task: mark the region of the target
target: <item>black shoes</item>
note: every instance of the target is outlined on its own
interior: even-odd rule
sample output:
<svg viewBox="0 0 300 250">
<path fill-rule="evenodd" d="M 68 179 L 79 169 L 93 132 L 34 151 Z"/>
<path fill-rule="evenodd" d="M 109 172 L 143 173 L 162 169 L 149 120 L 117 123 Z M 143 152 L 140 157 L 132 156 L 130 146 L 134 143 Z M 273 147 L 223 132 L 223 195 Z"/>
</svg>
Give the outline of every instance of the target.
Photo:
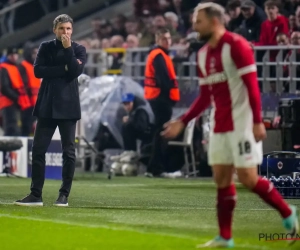
<svg viewBox="0 0 300 250">
<path fill-rule="evenodd" d="M 20 200 L 15 201 L 14 203 L 15 205 L 24 206 L 43 206 L 43 204 L 42 197 L 36 197 L 31 194 L 28 195 L 22 199 Z"/>
<path fill-rule="evenodd" d="M 27 196 L 20 200 L 15 201 L 14 204 L 20 206 L 28 206 L 32 207 L 43 206 L 43 204 L 42 197 L 36 197 L 31 194 L 27 195 Z M 52 205 L 59 207 L 67 207 L 68 205 L 68 199 L 65 195 L 61 194 L 60 194 L 58 198 L 54 204 Z"/>
<path fill-rule="evenodd" d="M 68 199 L 65 195 L 61 194 L 60 194 L 58 198 L 54 204 L 54 206 L 61 207 L 67 207 L 68 205 Z"/>
</svg>

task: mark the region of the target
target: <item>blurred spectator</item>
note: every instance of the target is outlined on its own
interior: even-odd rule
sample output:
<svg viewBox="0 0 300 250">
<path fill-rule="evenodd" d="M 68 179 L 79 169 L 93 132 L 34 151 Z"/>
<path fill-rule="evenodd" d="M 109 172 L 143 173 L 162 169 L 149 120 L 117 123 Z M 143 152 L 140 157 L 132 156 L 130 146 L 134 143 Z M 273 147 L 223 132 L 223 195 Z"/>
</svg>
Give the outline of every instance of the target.
<svg viewBox="0 0 300 250">
<path fill-rule="evenodd" d="M 300 44 L 300 32 L 298 31 L 294 32 L 293 32 L 291 36 L 291 43 L 292 45 L 299 46 Z"/>
<path fill-rule="evenodd" d="M 128 35 L 126 40 L 127 48 L 137 48 L 139 45 L 139 38 L 137 36 L 133 35 Z"/>
<path fill-rule="evenodd" d="M 140 47 L 149 47 L 149 46 L 154 44 L 154 35 L 157 29 L 165 27 L 167 26 L 167 23 L 163 15 L 161 14 L 157 14 L 152 20 L 151 24 L 148 23 L 148 26 L 146 22 L 146 24 L 144 27 L 142 33 L 141 31 L 140 43 Z"/>
<path fill-rule="evenodd" d="M 93 30 L 93 37 L 97 38 L 101 38 L 101 18 L 97 17 L 96 17 L 92 19 L 91 22 L 91 26 Z"/>
<path fill-rule="evenodd" d="M 104 49 L 112 47 L 111 46 L 110 40 L 107 38 L 105 38 L 101 40 L 101 46 L 100 44 L 102 50 L 103 49 Z"/>
<path fill-rule="evenodd" d="M 282 46 L 290 45 L 289 44 L 289 38 L 287 34 L 283 33 L 279 33 L 276 37 L 277 45 Z"/>
<path fill-rule="evenodd" d="M 299 30 L 300 32 L 300 6 L 298 6 L 295 12 L 296 30 Z"/>
<path fill-rule="evenodd" d="M 94 32 L 93 37 L 98 39 L 109 38 L 114 35 L 117 35 L 118 33 L 117 31 L 113 29 L 112 25 L 106 20 L 103 20 L 99 18 L 94 18 L 91 23 Z"/>
<path fill-rule="evenodd" d="M 18 59 L 19 61 L 19 56 L 18 52 L 16 48 L 8 48 L 6 54 L 7 56 L 6 61 L 1 64 L 0 73 L 1 78 L 0 109 L 2 112 L 4 136 L 21 136 L 21 131 L 19 125 L 19 119 L 21 112 L 25 112 L 27 110 L 31 107 L 30 97 L 28 95 L 26 87 L 24 82 L 27 82 L 27 78 L 26 74 L 21 74 L 25 72 L 19 70 Z M 22 126 L 26 124 L 22 124 Z"/>
<path fill-rule="evenodd" d="M 127 35 L 125 27 L 125 22 L 126 24 L 127 19 L 123 14 L 119 14 L 114 18 L 113 22 L 113 26 L 112 24 L 114 30 L 116 34 L 120 35 L 125 39 Z"/>
<path fill-rule="evenodd" d="M 239 28 L 243 21 L 243 16 L 241 12 L 241 1 L 239 0 L 230 0 L 227 5 L 227 10 L 229 15 L 231 19 L 228 24 L 228 30 L 232 32 Z"/>
<path fill-rule="evenodd" d="M 179 19 L 177 15 L 175 13 L 171 12 L 166 12 L 164 15 L 165 18 L 168 26 L 169 26 L 175 31 L 176 31 L 181 34 L 185 34 L 185 28 L 182 21 L 182 23 L 179 23 Z"/>
<path fill-rule="evenodd" d="M 93 39 L 88 42 L 88 47 L 85 48 L 87 49 L 100 49 L 101 45 L 101 43 L 99 39 Z"/>
<path fill-rule="evenodd" d="M 265 46 L 270 45 L 277 45 L 277 43 L 276 38 L 279 33 L 289 34 L 288 20 L 286 17 L 279 14 L 279 4 L 277 1 L 273 0 L 269 0 L 265 2 L 265 10 L 267 14 L 268 19 L 264 22 L 263 23 L 261 27 L 261 32 L 259 42 L 255 44 L 258 45 Z M 274 56 L 272 59 L 275 60 Z"/>
<path fill-rule="evenodd" d="M 21 110 L 21 124 L 22 122 L 21 131 L 21 136 L 30 136 L 35 120 L 35 119 L 32 115 L 33 110 L 37 100 L 37 98 L 41 83 L 41 79 L 36 78 L 34 74 L 34 69 L 33 65 L 37 55 L 39 48 L 29 42 L 24 45 L 23 50 L 23 54 L 24 60 L 20 63 L 19 68 L 21 75 L 24 76 L 24 84 L 27 93 L 30 99 L 31 104 L 30 108 L 25 110 Z"/>
<path fill-rule="evenodd" d="M 77 43 L 83 46 L 87 49 L 90 49 L 91 48 L 90 43 L 91 39 L 84 39 L 76 41 Z"/>
<path fill-rule="evenodd" d="M 129 34 L 138 35 L 139 29 L 139 24 L 138 20 L 133 17 L 129 18 L 128 18 L 125 23 L 125 30 L 127 34 Z"/>
<path fill-rule="evenodd" d="M 245 20 L 243 21 L 241 26 L 240 29 L 240 34 L 241 34 L 249 41 L 258 41 L 260 36 L 261 26 L 261 25 L 264 21 L 266 19 L 266 15 L 263 11 L 263 10 L 258 7 L 253 1 L 249 0 L 244 0 L 246 1 L 242 2 L 241 7 L 242 14 Z"/>
<path fill-rule="evenodd" d="M 124 40 L 122 36 L 120 35 L 115 35 L 111 37 L 110 42 L 110 46 L 114 48 L 122 48 L 123 46 Z"/>
<path fill-rule="evenodd" d="M 291 44 L 295 46 L 300 46 L 300 32 L 296 31 L 297 32 L 293 32 L 291 36 Z M 299 62 L 300 60 L 300 50 L 296 50 L 296 56 L 293 61 Z M 300 76 L 300 67 L 298 64 L 296 67 L 296 77 L 299 78 Z M 296 85 L 297 90 L 300 90 L 300 84 L 298 81 L 297 83 L 297 87 Z M 291 57 L 290 60 L 292 59 Z"/>
<path fill-rule="evenodd" d="M 276 38 L 277 44 L 277 45 L 282 46 L 286 46 L 290 45 L 289 39 L 288 35 L 283 33 L 279 33 Z M 283 51 L 283 56 L 282 54 L 283 61 L 288 61 L 288 58 L 290 54 L 290 49 L 289 51 L 288 49 Z M 284 68 L 285 69 L 286 69 L 285 65 Z"/>
<path fill-rule="evenodd" d="M 289 15 L 289 35 L 291 35 L 294 31 L 298 31 L 297 30 L 296 18 L 294 14 L 290 14 L 292 15 Z"/>
<path fill-rule="evenodd" d="M 298 0 L 285 0 L 285 1 L 283 0 L 282 2 L 282 6 L 285 11 L 284 15 L 285 13 L 288 16 L 292 14 L 294 15 L 295 14 L 295 10 L 296 10 L 300 3 L 300 1 Z"/>
<path fill-rule="evenodd" d="M 121 69 L 122 63 L 123 65 L 123 61 L 124 53 L 122 52 L 116 52 L 114 53 L 109 53 L 109 56 L 112 56 L 112 61 L 111 65 L 109 69 L 113 70 L 117 70 Z M 110 40 L 110 46 L 113 48 L 123 48 L 124 40 L 122 36 L 120 35 L 114 35 Z"/>
<path fill-rule="evenodd" d="M 165 18 L 162 14 L 158 14 L 154 17 L 153 21 L 153 25 L 155 28 L 156 29 L 162 28 L 166 27 L 167 23 Z"/>
<path fill-rule="evenodd" d="M 155 14 L 160 13 L 161 9 L 160 7 L 159 0 L 134 0 L 134 13 L 136 17 L 142 17 L 146 14 L 154 15 Z"/>
</svg>

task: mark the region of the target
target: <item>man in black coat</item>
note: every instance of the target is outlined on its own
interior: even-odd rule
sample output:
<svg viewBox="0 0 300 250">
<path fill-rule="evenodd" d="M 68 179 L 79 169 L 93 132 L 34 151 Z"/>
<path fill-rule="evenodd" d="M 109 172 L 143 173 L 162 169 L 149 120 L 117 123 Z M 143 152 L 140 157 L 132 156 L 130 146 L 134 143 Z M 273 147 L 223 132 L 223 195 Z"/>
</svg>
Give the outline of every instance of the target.
<svg viewBox="0 0 300 250">
<path fill-rule="evenodd" d="M 33 114 L 38 120 L 33 142 L 32 153 L 32 176 L 31 193 L 24 198 L 15 202 L 16 205 L 29 206 L 43 206 L 42 196 L 42 192 L 45 176 L 45 155 L 54 133 L 58 126 L 60 132 L 63 155 L 62 185 L 59 191 L 59 196 L 54 205 L 59 206 L 68 206 L 68 197 L 70 193 L 75 167 L 75 135 L 76 123 L 81 117 L 81 113 L 77 78 L 83 71 L 84 66 L 86 62 L 86 51 L 84 47 L 72 41 L 71 38 L 73 23 L 72 18 L 64 14 L 55 18 L 53 24 L 53 31 L 56 36 L 55 40 L 44 42 L 40 45 L 36 60 L 34 64 L 34 71 L 36 78 L 43 78 Z"/>
</svg>

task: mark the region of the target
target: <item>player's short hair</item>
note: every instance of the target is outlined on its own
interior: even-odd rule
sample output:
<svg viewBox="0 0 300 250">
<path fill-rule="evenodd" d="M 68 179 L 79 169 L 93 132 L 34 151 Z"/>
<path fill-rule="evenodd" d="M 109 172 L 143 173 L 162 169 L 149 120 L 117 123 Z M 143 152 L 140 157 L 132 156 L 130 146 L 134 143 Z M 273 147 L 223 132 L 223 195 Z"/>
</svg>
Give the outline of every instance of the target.
<svg viewBox="0 0 300 250">
<path fill-rule="evenodd" d="M 156 31 L 155 36 L 156 40 L 157 39 L 161 36 L 165 34 L 170 33 L 169 29 L 165 28 L 160 28 Z"/>
<path fill-rule="evenodd" d="M 280 8 L 280 2 L 277 0 L 268 0 L 264 3 L 264 7 L 269 7 L 267 8 L 274 7 Z"/>
<path fill-rule="evenodd" d="M 212 2 L 206 2 L 204 3 L 200 3 L 195 7 L 194 11 L 194 15 L 200 11 L 203 10 L 209 18 L 210 18 L 214 17 L 218 19 L 224 24 L 225 24 L 225 9 L 220 5 L 216 3 Z"/>
<path fill-rule="evenodd" d="M 62 14 L 58 16 L 54 19 L 53 24 L 53 28 L 55 29 L 59 23 L 65 23 L 70 22 L 72 25 L 73 27 L 73 20 L 69 15 L 65 14 Z"/>
</svg>

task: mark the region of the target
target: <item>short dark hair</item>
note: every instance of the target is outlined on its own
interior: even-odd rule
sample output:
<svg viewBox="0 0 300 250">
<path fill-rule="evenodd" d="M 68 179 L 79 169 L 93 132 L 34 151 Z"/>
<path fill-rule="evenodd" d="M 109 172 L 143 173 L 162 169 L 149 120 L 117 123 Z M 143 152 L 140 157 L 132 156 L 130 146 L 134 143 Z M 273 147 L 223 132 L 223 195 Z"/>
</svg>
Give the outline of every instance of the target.
<svg viewBox="0 0 300 250">
<path fill-rule="evenodd" d="M 162 35 L 167 34 L 165 33 L 170 33 L 169 29 L 165 28 L 160 28 L 156 31 L 155 36 L 156 38 L 160 37 Z"/>
<path fill-rule="evenodd" d="M 268 0 L 264 3 L 264 7 L 274 7 L 274 6 L 278 8 L 280 8 L 280 4 L 281 5 L 279 1 L 275 0 Z"/>
<path fill-rule="evenodd" d="M 53 28 L 55 29 L 59 23 L 65 23 L 70 22 L 72 25 L 73 27 L 73 20 L 69 15 L 65 14 L 62 14 L 58 16 L 54 19 L 53 24 Z"/>
<path fill-rule="evenodd" d="M 239 7 L 241 7 L 241 1 L 239 0 L 232 0 L 228 1 L 228 2 L 226 6 L 226 9 L 229 10 L 234 10 Z"/>
</svg>

